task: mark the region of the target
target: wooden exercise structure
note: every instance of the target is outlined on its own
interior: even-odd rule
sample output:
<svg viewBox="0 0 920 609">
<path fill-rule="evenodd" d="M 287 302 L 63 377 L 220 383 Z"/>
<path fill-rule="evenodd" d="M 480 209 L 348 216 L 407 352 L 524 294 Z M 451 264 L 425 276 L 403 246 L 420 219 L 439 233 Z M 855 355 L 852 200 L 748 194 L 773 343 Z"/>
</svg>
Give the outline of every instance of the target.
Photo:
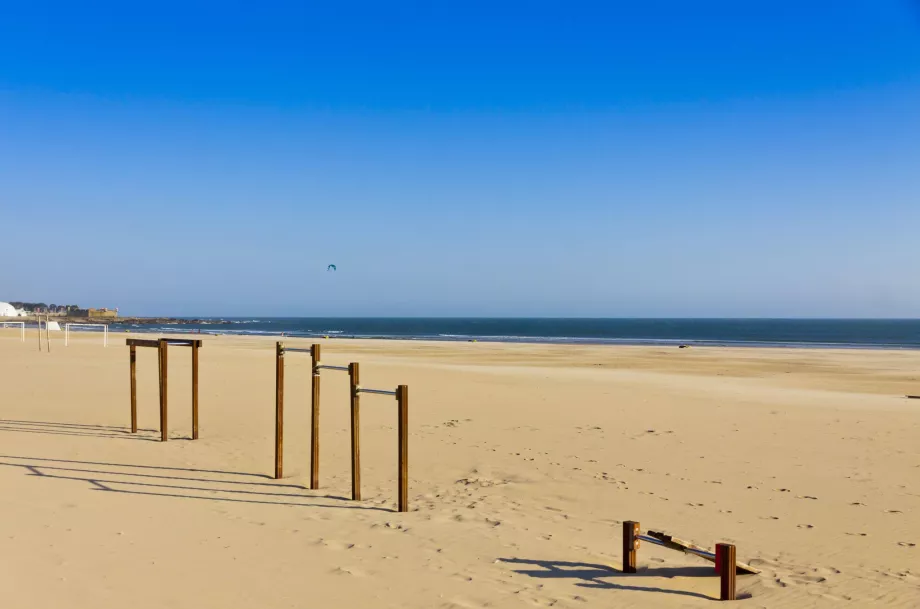
<svg viewBox="0 0 920 609">
<path fill-rule="evenodd" d="M 697 556 L 714 563 L 716 570 L 720 576 L 720 600 L 736 600 L 736 574 L 759 574 L 759 570 L 745 563 L 737 561 L 735 545 L 718 543 L 714 552 L 688 542 L 660 532 L 650 531 L 645 534 L 641 534 L 639 521 L 624 521 L 623 526 L 623 554 L 622 573 L 637 573 L 637 552 L 641 541 Z"/>
<path fill-rule="evenodd" d="M 169 345 L 191 347 L 192 356 L 192 440 L 199 438 L 198 393 L 198 364 L 199 360 L 198 351 L 202 346 L 202 342 L 199 338 L 194 340 L 161 338 L 159 339 L 126 339 L 126 344 L 130 349 L 131 433 L 137 433 L 138 428 L 137 419 L 136 370 L 136 347 L 143 347 L 158 348 L 160 428 L 161 442 L 166 442 L 168 438 L 168 349 Z"/>
<path fill-rule="evenodd" d="M 275 466 L 274 475 L 275 479 L 283 478 L 283 418 L 284 396 L 284 359 L 285 353 L 307 353 L 311 354 L 312 363 L 311 368 L 311 417 L 310 488 L 314 490 L 319 488 L 319 424 L 320 402 L 320 370 L 325 369 L 347 372 L 348 368 L 341 366 L 332 366 L 322 365 L 320 360 L 321 346 L 316 343 L 309 348 L 285 347 L 283 342 L 276 342 L 276 413 L 275 446 Z"/>
<path fill-rule="evenodd" d="M 408 387 L 402 384 L 394 390 L 364 388 L 359 385 L 359 363 L 350 363 L 347 367 L 322 364 L 320 357 L 321 345 L 315 344 L 308 348 L 286 348 L 283 342 L 276 342 L 276 371 L 275 398 L 276 414 L 275 437 L 275 478 L 280 479 L 283 475 L 284 356 L 286 352 L 303 352 L 312 354 L 312 384 L 310 489 L 319 489 L 319 437 L 320 379 L 322 370 L 348 372 L 350 380 L 351 449 L 352 500 L 361 500 L 360 476 L 360 394 L 386 395 L 396 397 L 398 407 L 398 512 L 408 512 Z"/>
</svg>

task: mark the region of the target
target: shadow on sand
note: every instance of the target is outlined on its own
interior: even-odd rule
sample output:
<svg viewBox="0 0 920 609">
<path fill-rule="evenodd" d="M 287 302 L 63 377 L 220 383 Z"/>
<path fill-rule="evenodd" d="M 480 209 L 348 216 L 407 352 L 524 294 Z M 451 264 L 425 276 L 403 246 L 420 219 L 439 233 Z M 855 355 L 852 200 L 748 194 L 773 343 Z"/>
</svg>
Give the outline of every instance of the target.
<svg viewBox="0 0 920 609">
<path fill-rule="evenodd" d="M 41 434 L 79 436 L 142 441 L 158 441 L 158 438 L 141 435 L 133 434 L 126 428 L 110 426 L 68 423 L 61 423 L 42 421 L 34 421 L 7 419 L 0 419 L 0 431 L 7 432 L 32 433 Z M 151 432 L 155 430 L 141 429 L 142 432 Z"/>
<path fill-rule="evenodd" d="M 669 589 L 652 586 L 643 586 L 624 583 L 626 579 L 633 581 L 646 577 L 698 577 L 702 576 L 715 577 L 712 567 L 701 566 L 697 567 L 666 567 L 650 569 L 640 569 L 636 574 L 626 574 L 607 565 L 577 562 L 538 560 L 511 558 L 500 558 L 502 562 L 523 567 L 514 572 L 536 578 L 553 579 L 570 579 L 581 580 L 576 585 L 583 587 L 594 588 L 639 591 L 695 597 L 710 600 L 717 598 L 695 592 Z"/>
<path fill-rule="evenodd" d="M 273 480 L 268 476 L 259 474 L 141 465 L 137 465 L 0 455 L 0 467 L 20 468 L 28 475 L 50 480 L 82 481 L 90 484 L 92 489 L 110 492 L 223 502 L 234 502 L 271 505 L 381 511 L 390 511 L 382 507 L 354 505 L 346 498 L 341 496 L 313 494 L 301 494 L 308 489 L 298 485 L 233 479 L 215 479 L 211 477 L 178 476 L 175 472 L 185 472 L 203 474 L 213 474 L 230 477 L 244 477 Z M 332 504 L 316 503 L 317 498 L 350 503 L 348 504 Z M 79 466 L 96 466 L 110 468 L 123 468 L 128 471 L 113 471 Z M 199 483 L 194 485 L 184 483 Z"/>
</svg>

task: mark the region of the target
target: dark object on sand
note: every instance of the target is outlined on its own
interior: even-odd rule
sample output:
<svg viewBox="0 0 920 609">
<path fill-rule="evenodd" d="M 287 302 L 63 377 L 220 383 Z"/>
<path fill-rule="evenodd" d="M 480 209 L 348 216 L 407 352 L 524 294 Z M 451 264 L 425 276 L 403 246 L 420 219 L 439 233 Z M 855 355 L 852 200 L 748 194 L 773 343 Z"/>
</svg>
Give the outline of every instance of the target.
<svg viewBox="0 0 920 609">
<path fill-rule="evenodd" d="M 920 395 L 907 395 L 906 397 L 909 399 L 920 399 Z"/>
<path fill-rule="evenodd" d="M 679 349 L 683 349 L 690 348 L 690 345 L 682 344 L 680 346 L 679 344 Z"/>
</svg>

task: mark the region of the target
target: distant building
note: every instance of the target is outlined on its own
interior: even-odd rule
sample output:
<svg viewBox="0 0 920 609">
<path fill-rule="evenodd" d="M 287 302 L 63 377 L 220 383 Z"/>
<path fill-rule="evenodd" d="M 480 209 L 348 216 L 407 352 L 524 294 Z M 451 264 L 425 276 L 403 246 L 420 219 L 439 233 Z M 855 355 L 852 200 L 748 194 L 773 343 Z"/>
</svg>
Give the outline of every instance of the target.
<svg viewBox="0 0 920 609">
<path fill-rule="evenodd" d="M 87 317 L 92 318 L 109 319 L 113 319 L 117 318 L 118 313 L 117 309 L 112 310 L 105 308 L 97 309 L 91 308 L 87 310 Z"/>
<path fill-rule="evenodd" d="M 23 310 L 17 309 L 10 304 L 5 302 L 0 302 L 0 317 L 18 317 L 26 315 Z"/>
</svg>

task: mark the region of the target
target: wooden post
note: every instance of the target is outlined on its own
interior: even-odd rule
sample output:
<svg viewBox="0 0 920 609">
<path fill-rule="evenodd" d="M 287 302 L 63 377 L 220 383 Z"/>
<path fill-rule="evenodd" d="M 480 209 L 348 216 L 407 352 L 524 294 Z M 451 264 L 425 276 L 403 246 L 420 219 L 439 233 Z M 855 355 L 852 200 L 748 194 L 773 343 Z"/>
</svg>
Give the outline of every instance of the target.
<svg viewBox="0 0 920 609">
<path fill-rule="evenodd" d="M 50 315 L 46 315 L 45 331 L 46 341 L 46 349 L 49 354 L 50 352 Z"/>
<path fill-rule="evenodd" d="M 160 339 L 158 346 L 159 366 L 160 410 L 160 420 L 161 442 L 164 442 L 168 440 L 168 372 L 168 344 L 165 339 Z"/>
<path fill-rule="evenodd" d="M 313 344 L 311 348 L 312 366 L 312 388 L 311 411 L 311 434 L 310 489 L 319 489 L 319 452 L 320 448 L 319 429 L 320 403 L 320 370 L 318 367 L 321 361 L 321 346 L 318 344 Z"/>
<path fill-rule="evenodd" d="M 132 345 L 130 347 L 130 383 L 131 399 L 130 403 L 131 411 L 131 433 L 137 433 L 137 407 L 136 384 L 136 346 Z"/>
<path fill-rule="evenodd" d="M 276 418 L 275 441 L 275 470 L 274 475 L 275 479 L 280 479 L 283 475 L 283 403 L 284 381 L 284 346 L 283 342 L 276 342 Z"/>
<path fill-rule="evenodd" d="M 623 560 L 622 573 L 637 573 L 637 550 L 639 546 L 640 523 L 633 521 L 625 521 L 623 524 Z"/>
<path fill-rule="evenodd" d="M 720 600 L 724 601 L 736 599 L 736 547 L 731 544 L 720 543 L 716 545 L 716 559 L 719 566 L 720 574 Z"/>
<path fill-rule="evenodd" d="M 191 345 L 192 351 L 192 439 L 195 440 L 199 438 L 199 423 L 198 400 L 199 366 L 199 355 L 198 351 L 200 343 L 200 340 L 193 340 Z"/>
<path fill-rule="evenodd" d="M 398 415 L 398 512 L 408 512 L 408 388 L 405 384 L 397 387 Z"/>
<path fill-rule="evenodd" d="M 40 317 L 36 312 L 36 320 L 38 331 L 38 339 L 39 351 L 42 351 L 42 344 L 41 325 L 41 321 Z"/>
<path fill-rule="evenodd" d="M 351 406 L 351 454 L 352 476 L 352 500 L 361 500 L 360 483 L 360 456 L 359 433 L 359 414 L 360 398 L 358 390 L 359 384 L 359 363 L 350 363 L 349 367 Z"/>
</svg>

